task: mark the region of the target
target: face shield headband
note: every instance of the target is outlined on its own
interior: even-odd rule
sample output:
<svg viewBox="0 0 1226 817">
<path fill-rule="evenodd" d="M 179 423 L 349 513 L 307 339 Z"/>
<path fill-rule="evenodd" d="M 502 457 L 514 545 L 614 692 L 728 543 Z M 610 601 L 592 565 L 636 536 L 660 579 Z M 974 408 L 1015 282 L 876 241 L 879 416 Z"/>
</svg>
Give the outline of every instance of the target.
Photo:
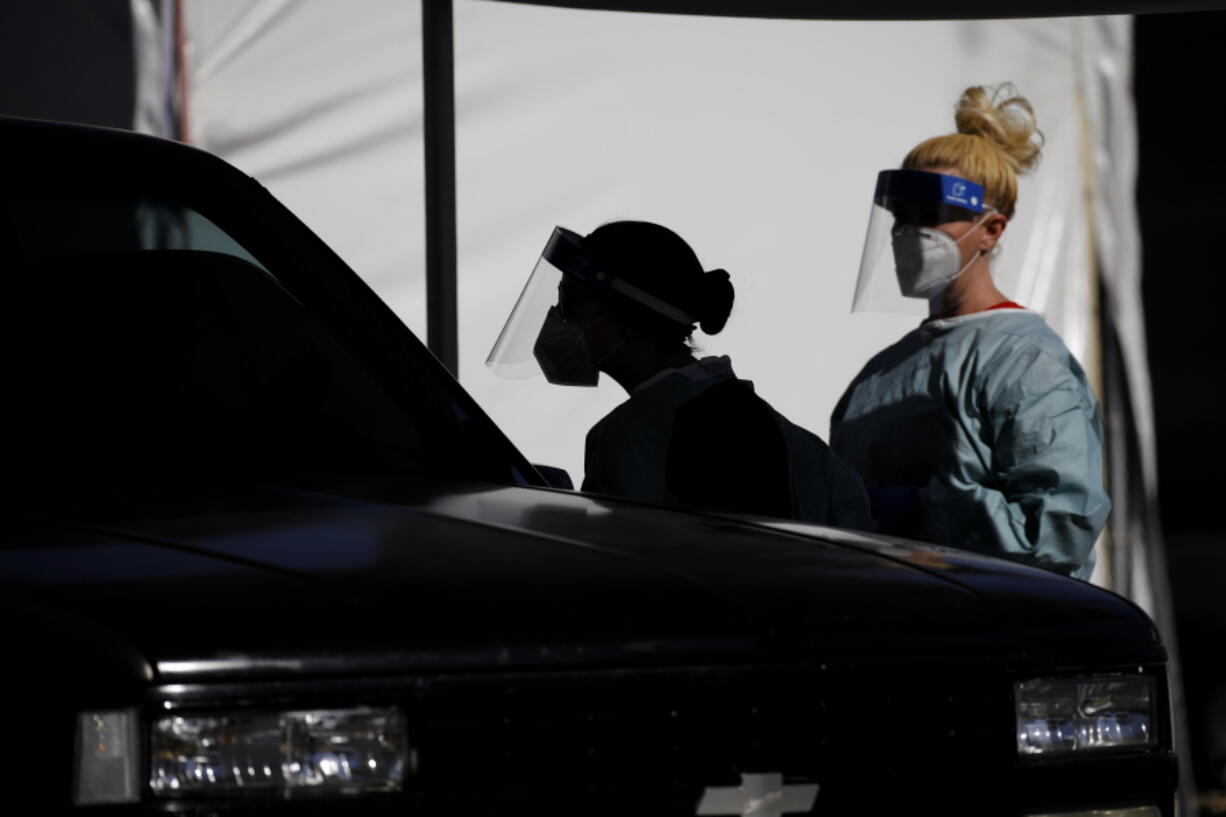
<svg viewBox="0 0 1226 817">
<path fill-rule="evenodd" d="M 910 247 L 906 241 L 898 241 L 900 233 L 920 233 L 936 239 L 937 226 L 960 222 L 981 222 L 992 209 L 985 204 L 983 186 L 966 178 L 920 170 L 884 170 L 878 176 L 852 307 L 853 311 L 880 311 L 904 314 L 927 315 L 928 305 L 909 284 L 914 271 L 907 268 L 914 265 L 923 247 Z"/>
<path fill-rule="evenodd" d="M 579 285 L 580 289 L 594 296 L 599 297 L 613 291 L 633 300 L 682 325 L 692 325 L 696 321 L 686 313 L 620 278 L 594 254 L 584 248 L 579 235 L 562 227 L 556 227 L 545 248 L 542 258 L 561 272 L 569 282 Z"/>
<path fill-rule="evenodd" d="M 617 293 L 683 326 L 694 326 L 695 320 L 689 314 L 619 277 L 611 266 L 583 246 L 578 233 L 556 226 L 485 363 L 497 375 L 510 378 L 526 378 L 542 372 L 533 350 L 542 330 L 562 320 L 555 307 L 559 298 L 559 287 L 564 283 L 596 298 Z"/>
<path fill-rule="evenodd" d="M 900 208 L 904 209 L 910 204 L 921 206 L 929 210 L 962 211 L 981 215 L 985 207 L 983 186 L 972 181 L 955 176 L 919 170 L 884 170 L 879 173 L 873 203 L 893 212 Z"/>
</svg>

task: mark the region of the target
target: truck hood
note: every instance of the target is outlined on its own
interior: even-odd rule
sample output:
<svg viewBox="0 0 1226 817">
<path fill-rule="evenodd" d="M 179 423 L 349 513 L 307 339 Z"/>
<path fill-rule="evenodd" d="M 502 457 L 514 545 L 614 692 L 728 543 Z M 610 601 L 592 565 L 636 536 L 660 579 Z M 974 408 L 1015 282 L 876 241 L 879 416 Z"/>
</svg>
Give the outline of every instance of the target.
<svg viewBox="0 0 1226 817">
<path fill-rule="evenodd" d="M 260 484 L 151 489 L 140 494 L 99 486 L 78 493 L 70 514 L 33 501 L 4 513 L 0 565 L 0 607 L 20 606 L 26 618 L 44 613 L 102 631 L 148 663 L 142 673 L 164 681 L 255 675 L 406 672 L 557 665 L 578 666 L 695 662 L 893 660 L 906 657 L 1060 661 L 1061 657 L 1149 660 L 1162 654 L 1150 620 L 1136 606 L 1091 585 L 985 557 L 808 525 L 690 513 L 559 491 L 469 483 L 365 478 L 292 486 Z"/>
</svg>

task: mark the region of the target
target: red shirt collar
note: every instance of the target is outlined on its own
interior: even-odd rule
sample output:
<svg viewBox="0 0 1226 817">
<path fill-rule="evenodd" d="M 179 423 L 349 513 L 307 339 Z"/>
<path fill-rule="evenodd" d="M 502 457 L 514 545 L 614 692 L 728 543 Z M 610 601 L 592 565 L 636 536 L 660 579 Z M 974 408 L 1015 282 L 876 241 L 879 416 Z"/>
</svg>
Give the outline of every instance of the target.
<svg viewBox="0 0 1226 817">
<path fill-rule="evenodd" d="M 1006 300 L 989 307 L 981 311 L 989 311 L 1001 309 L 1025 309 L 1025 307 L 1017 303 L 1010 300 Z M 922 323 L 926 323 L 937 320 L 941 320 L 941 318 L 930 317 L 923 320 Z"/>
</svg>

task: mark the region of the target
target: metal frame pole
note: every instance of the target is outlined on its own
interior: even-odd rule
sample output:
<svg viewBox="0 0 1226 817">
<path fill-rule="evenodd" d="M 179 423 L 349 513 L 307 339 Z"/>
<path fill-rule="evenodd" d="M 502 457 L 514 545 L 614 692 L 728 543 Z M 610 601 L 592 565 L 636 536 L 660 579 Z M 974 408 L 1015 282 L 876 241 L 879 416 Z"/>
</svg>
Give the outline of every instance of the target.
<svg viewBox="0 0 1226 817">
<path fill-rule="evenodd" d="M 454 60 L 452 0 L 421 0 L 424 112 L 427 346 L 452 374 L 458 376 L 458 321 L 456 271 L 457 267 L 456 210 Z"/>
</svg>

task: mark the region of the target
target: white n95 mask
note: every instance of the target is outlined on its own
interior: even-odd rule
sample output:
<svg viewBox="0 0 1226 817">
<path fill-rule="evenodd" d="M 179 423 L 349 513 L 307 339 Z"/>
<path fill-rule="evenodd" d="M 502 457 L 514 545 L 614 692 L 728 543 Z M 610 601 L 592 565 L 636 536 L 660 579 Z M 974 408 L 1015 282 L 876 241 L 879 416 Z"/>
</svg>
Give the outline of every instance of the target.
<svg viewBox="0 0 1226 817">
<path fill-rule="evenodd" d="M 598 366 L 626 343 L 625 338 L 598 359 L 593 361 L 585 336 L 585 331 L 610 315 L 606 312 L 585 326 L 580 326 L 563 318 L 557 306 L 549 308 L 533 348 L 534 356 L 548 382 L 558 385 L 594 387 L 598 384 L 600 372 Z"/>
<path fill-rule="evenodd" d="M 940 296 L 980 255 L 978 250 L 965 265 L 960 265 L 960 242 L 979 228 L 990 213 L 986 214 L 957 241 L 937 228 L 903 224 L 892 230 L 892 243 L 899 288 L 905 297 L 932 299 Z"/>
<path fill-rule="evenodd" d="M 592 360 L 584 336 L 584 328 L 564 319 L 556 306 L 549 308 L 533 348 L 534 356 L 547 380 L 555 385 L 596 386 L 599 379 L 599 372 Z"/>
</svg>

